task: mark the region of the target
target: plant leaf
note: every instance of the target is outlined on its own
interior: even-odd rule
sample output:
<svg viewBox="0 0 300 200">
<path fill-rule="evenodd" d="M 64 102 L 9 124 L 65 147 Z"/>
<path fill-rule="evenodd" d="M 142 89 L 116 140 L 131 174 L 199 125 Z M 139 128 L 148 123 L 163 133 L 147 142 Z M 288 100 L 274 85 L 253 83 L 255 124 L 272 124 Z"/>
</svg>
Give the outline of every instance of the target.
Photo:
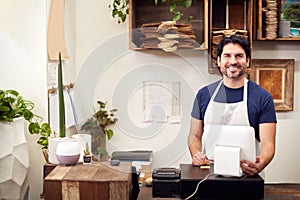
<svg viewBox="0 0 300 200">
<path fill-rule="evenodd" d="M 170 2 L 170 9 L 169 7 L 170 12 L 174 12 L 174 11 L 176 8 L 176 3 L 172 2 L 171 4 Z"/>
<path fill-rule="evenodd" d="M 113 131 L 110 129 L 106 130 L 105 131 L 107 135 L 109 141 L 113 136 Z"/>
<path fill-rule="evenodd" d="M 112 12 L 112 17 L 114 17 L 118 14 L 118 10 L 117 9 L 113 9 Z"/>
<path fill-rule="evenodd" d="M 100 154 L 107 155 L 108 153 L 106 150 L 106 149 L 99 147 L 98 146 L 97 150 Z"/>
<path fill-rule="evenodd" d="M 96 126 L 98 125 L 94 122 L 96 121 L 88 121 L 86 122 L 81 126 L 80 130 L 84 130 L 95 127 Z"/>
<path fill-rule="evenodd" d="M 185 0 L 183 4 L 183 5 L 185 8 L 189 8 L 191 6 L 192 2 L 192 0 Z"/>
<path fill-rule="evenodd" d="M 173 21 L 179 21 L 180 20 L 182 15 L 183 15 L 181 12 L 177 11 L 174 12 Z"/>
<path fill-rule="evenodd" d="M 5 112 L 10 110 L 9 107 L 2 105 L 0 105 L 0 111 L 4 111 Z"/>
<path fill-rule="evenodd" d="M 61 52 L 59 52 L 59 56 L 58 73 L 58 90 L 59 108 L 59 136 L 61 137 L 65 137 L 66 133 L 65 122 L 65 108 L 64 101 L 63 86 L 62 69 L 62 65 Z"/>
<path fill-rule="evenodd" d="M 28 128 L 30 133 L 33 134 L 38 134 L 40 131 L 40 125 L 37 123 L 31 122 L 33 123 L 30 123 Z"/>
</svg>

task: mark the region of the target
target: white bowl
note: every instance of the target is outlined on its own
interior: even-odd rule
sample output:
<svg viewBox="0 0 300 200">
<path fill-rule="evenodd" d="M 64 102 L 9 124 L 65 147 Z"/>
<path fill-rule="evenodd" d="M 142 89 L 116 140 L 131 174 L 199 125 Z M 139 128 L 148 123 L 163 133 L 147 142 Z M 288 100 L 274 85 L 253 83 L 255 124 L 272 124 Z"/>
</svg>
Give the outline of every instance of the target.
<svg viewBox="0 0 300 200">
<path fill-rule="evenodd" d="M 80 155 L 80 148 L 77 141 L 63 141 L 59 143 L 58 144 L 56 150 L 56 157 L 60 164 L 63 165 L 74 165 L 78 162 Z"/>
</svg>

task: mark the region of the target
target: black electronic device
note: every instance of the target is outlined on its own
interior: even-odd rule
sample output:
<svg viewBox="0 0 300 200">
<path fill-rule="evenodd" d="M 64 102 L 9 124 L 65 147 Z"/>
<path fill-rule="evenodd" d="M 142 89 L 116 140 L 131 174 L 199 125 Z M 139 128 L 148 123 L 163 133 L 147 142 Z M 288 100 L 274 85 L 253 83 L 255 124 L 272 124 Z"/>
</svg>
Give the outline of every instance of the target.
<svg viewBox="0 0 300 200">
<path fill-rule="evenodd" d="M 174 168 L 157 168 L 159 169 L 154 169 L 152 175 L 152 196 L 155 197 L 165 197 L 163 198 L 172 197 L 179 197 L 180 195 L 180 178 L 181 174 L 180 169 Z"/>
<path fill-rule="evenodd" d="M 157 168 L 159 169 L 154 169 L 152 174 L 152 178 L 155 179 L 166 179 L 170 180 L 175 179 L 180 179 L 180 169 L 174 168 Z"/>
<path fill-rule="evenodd" d="M 180 196 L 181 199 L 186 199 L 194 194 L 191 199 L 210 199 L 245 200 L 262 200 L 264 197 L 264 181 L 259 175 L 251 176 L 236 177 L 228 176 L 229 177 L 218 175 L 213 173 L 213 165 L 210 165 L 210 169 L 206 169 L 204 170 L 198 167 L 194 166 L 190 164 L 180 164 L 181 175 L 180 184 L 181 191 Z M 202 181 L 198 188 L 196 187 L 200 181 Z M 196 193 L 193 192 L 197 189 Z"/>
</svg>

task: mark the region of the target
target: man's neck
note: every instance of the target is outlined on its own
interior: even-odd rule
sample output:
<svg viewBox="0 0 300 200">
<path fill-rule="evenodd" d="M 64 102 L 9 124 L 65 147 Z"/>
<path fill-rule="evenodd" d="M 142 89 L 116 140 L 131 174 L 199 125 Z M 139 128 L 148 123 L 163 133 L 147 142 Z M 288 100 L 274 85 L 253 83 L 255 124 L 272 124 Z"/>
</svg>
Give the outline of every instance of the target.
<svg viewBox="0 0 300 200">
<path fill-rule="evenodd" d="M 244 86 L 244 76 L 243 76 L 236 78 L 230 78 L 225 76 L 223 77 L 224 79 L 224 85 L 230 88 L 242 88 L 240 87 Z"/>
</svg>

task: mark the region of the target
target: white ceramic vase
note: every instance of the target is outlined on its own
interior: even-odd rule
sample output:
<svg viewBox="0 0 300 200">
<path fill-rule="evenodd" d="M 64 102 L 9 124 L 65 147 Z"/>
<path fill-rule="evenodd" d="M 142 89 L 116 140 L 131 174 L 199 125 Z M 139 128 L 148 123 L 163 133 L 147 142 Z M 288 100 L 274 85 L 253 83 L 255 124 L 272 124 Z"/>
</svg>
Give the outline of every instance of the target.
<svg viewBox="0 0 300 200">
<path fill-rule="evenodd" d="M 17 118 L 12 122 L 8 122 L 0 121 L 0 199 L 28 199 L 29 187 L 28 175 L 29 171 L 29 155 L 27 142 L 25 137 L 24 124 L 24 118 Z"/>
</svg>

